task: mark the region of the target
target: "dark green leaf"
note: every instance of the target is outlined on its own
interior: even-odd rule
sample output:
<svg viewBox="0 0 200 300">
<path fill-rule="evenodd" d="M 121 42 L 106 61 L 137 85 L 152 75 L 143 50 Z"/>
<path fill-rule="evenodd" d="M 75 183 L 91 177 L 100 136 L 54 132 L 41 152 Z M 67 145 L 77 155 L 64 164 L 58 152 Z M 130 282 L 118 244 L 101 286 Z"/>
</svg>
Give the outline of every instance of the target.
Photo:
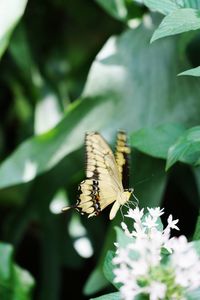
<svg viewBox="0 0 200 300">
<path fill-rule="evenodd" d="M 131 186 L 134 187 L 134 195 L 139 199 L 139 205 L 141 208 L 146 207 L 156 207 L 161 205 L 163 194 L 165 189 L 167 176 L 164 170 L 164 165 L 166 164 L 162 161 L 157 159 L 152 159 L 151 157 L 140 154 L 142 153 L 135 152 L 134 154 L 133 152 L 132 175 Z"/>
<path fill-rule="evenodd" d="M 180 161 L 190 164 L 195 165 L 198 163 L 200 155 L 200 126 L 196 126 L 196 127 L 191 128 L 184 133 L 177 141 L 176 143 L 169 148 L 168 156 L 167 160 L 166 169 L 169 169 L 175 162 Z"/>
<path fill-rule="evenodd" d="M 164 18 L 158 28 L 154 33 L 151 39 L 151 42 L 164 37 L 173 35 L 185 32 L 192 30 L 196 30 L 200 28 L 200 11 L 190 8 L 185 8 L 181 9 L 178 9 L 172 12 Z"/>
<path fill-rule="evenodd" d="M 166 124 L 156 127 L 148 128 L 144 128 L 138 131 L 133 133 L 131 136 L 131 145 L 141 151 L 145 153 L 154 157 L 166 159 L 169 147 L 174 143 L 177 139 L 185 130 L 184 126 L 179 124 Z"/>
<path fill-rule="evenodd" d="M 93 298 L 90 299 L 92 300 L 120 300 L 121 298 L 120 293 L 118 292 L 113 293 L 107 294 L 99 297 Z"/>
</svg>

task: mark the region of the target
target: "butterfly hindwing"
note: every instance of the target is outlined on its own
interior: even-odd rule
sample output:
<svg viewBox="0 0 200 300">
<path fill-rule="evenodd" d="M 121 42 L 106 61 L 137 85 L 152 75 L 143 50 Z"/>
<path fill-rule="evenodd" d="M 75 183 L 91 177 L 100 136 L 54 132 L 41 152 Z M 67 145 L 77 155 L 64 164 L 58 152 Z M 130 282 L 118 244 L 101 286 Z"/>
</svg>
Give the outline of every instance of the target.
<svg viewBox="0 0 200 300">
<path fill-rule="evenodd" d="M 120 180 L 122 181 L 123 187 L 124 189 L 128 189 L 129 185 L 129 156 L 131 152 L 131 150 L 129 146 L 127 144 L 127 136 L 125 132 L 123 131 L 119 131 L 117 135 L 116 146 L 115 153 L 115 157 L 116 161 L 120 176 Z"/>
</svg>

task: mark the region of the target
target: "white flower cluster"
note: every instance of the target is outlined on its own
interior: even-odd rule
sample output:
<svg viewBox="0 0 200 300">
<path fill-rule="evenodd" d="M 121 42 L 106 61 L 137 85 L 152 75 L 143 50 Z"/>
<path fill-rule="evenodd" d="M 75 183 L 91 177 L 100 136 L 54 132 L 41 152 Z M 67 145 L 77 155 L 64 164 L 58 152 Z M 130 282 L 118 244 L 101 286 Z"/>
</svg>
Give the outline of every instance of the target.
<svg viewBox="0 0 200 300">
<path fill-rule="evenodd" d="M 122 227 L 126 235 L 130 238 L 130 242 L 124 248 L 116 243 L 117 248 L 113 263 L 116 267 L 114 271 L 115 278 L 114 281 L 121 284 L 120 291 L 122 300 L 133 300 L 135 296 L 140 294 L 148 296 L 148 300 L 158 300 L 162 299 L 179 300 L 185 300 L 187 292 L 200 287 L 200 259 L 191 243 L 188 243 L 185 235 L 178 238 L 170 238 L 171 229 L 179 230 L 176 224 L 179 220 L 173 220 L 170 214 L 167 227 L 163 230 L 161 222 L 159 217 L 164 213 L 163 209 L 157 208 L 148 208 L 148 214 L 144 215 L 144 210 L 137 208 L 129 210 L 126 216 L 133 219 L 133 232 L 129 231 L 126 224 L 123 221 Z"/>
</svg>

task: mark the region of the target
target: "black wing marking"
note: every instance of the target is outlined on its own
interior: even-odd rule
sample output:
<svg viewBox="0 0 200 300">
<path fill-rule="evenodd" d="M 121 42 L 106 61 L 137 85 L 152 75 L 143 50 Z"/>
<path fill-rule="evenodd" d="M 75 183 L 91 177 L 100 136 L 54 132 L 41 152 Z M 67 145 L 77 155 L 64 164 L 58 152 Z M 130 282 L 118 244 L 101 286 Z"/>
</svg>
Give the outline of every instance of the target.
<svg viewBox="0 0 200 300">
<path fill-rule="evenodd" d="M 124 190 L 129 188 L 129 158 L 131 151 L 130 147 L 127 144 L 127 136 L 125 132 L 123 131 L 119 131 L 117 135 L 116 144 L 115 157 L 118 168 L 121 178 Z"/>
</svg>

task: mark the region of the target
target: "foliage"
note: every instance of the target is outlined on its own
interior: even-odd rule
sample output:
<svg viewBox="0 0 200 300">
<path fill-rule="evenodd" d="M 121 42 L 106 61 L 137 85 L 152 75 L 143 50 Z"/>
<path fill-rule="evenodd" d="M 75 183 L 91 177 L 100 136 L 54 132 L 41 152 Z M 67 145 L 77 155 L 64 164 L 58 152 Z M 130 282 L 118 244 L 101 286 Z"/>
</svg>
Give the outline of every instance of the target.
<svg viewBox="0 0 200 300">
<path fill-rule="evenodd" d="M 1 224 L 0 239 L 13 245 L 16 263 L 31 272 L 36 279 L 35 298 L 41 300 L 45 299 L 54 300 L 70 297 L 75 299 L 94 294 L 105 288 L 111 294 L 105 299 L 118 299 L 118 293 L 114 293 L 107 280 L 111 268 L 106 270 L 104 260 L 108 261 L 114 248 L 115 235 L 113 228 L 121 222 L 120 212 L 110 224 L 108 220 L 108 211 L 93 219 L 87 219 L 76 214 L 59 215 L 61 208 L 67 203 L 73 204 L 76 200 L 77 185 L 84 177 L 84 135 L 86 131 L 98 130 L 113 147 L 116 131 L 121 128 L 128 131 L 132 150 L 132 164 L 130 170 L 130 185 L 139 201 L 141 207 L 162 205 L 176 211 L 176 216 L 183 220 L 182 232 L 193 238 L 199 240 L 200 224 L 198 216 L 200 187 L 200 146 L 199 117 L 200 113 L 199 98 L 199 51 L 200 47 L 199 30 L 199 20 L 200 2 L 187 0 L 176 1 L 168 0 L 122 0 L 70 1 L 50 0 L 46 1 L 19 0 L 0 1 L 0 57 L 1 115 L 0 138 L 0 204 Z M 32 280 L 24 284 L 24 272 L 13 263 L 11 249 L 9 260 L 11 264 L 10 274 L 16 278 L 12 283 L 12 290 L 19 282 L 18 299 L 31 299 L 29 292 L 33 285 Z M 189 210 L 192 222 L 184 222 Z M 0 275 L 3 270 L 0 263 Z"/>
<path fill-rule="evenodd" d="M 0 254 L 1 252 L 0 261 L 0 267 L 1 265 L 0 274 L 0 295 L 1 299 L 10 300 L 14 299 L 19 300 L 28 300 L 32 298 L 31 293 L 32 289 L 34 285 L 34 280 L 30 274 L 25 270 L 24 270 L 14 263 L 13 256 L 13 248 L 10 244 L 0 243 Z"/>
</svg>

